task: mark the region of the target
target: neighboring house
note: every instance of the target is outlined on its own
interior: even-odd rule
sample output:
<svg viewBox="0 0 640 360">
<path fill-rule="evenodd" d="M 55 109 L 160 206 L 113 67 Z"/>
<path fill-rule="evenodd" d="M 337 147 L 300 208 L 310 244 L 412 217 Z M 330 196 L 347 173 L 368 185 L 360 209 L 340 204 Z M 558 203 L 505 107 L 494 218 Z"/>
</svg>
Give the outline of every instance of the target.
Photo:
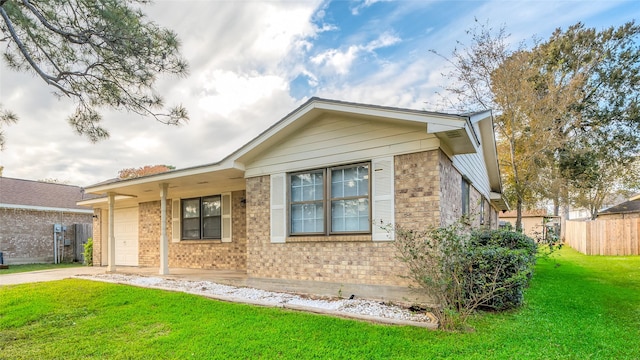
<svg viewBox="0 0 640 360">
<path fill-rule="evenodd" d="M 161 275 L 168 273 L 170 267 L 239 270 L 251 277 L 353 284 L 408 286 L 405 267 L 397 260 L 393 243 L 394 236 L 379 225 L 403 226 L 420 230 L 453 222 L 467 212 L 476 226 L 498 227 L 497 212 L 506 208 L 501 191 L 492 116 L 489 111 L 465 115 L 455 115 L 312 98 L 251 141 L 219 162 L 140 178 L 107 182 L 88 187 L 85 191 L 107 197 L 80 203 L 94 208 L 94 265 L 107 265 L 110 272 L 118 265 L 159 267 Z"/>
<path fill-rule="evenodd" d="M 629 200 L 608 208 L 600 212 L 599 213 L 597 219 L 611 220 L 614 219 L 625 219 L 640 218 L 640 193 L 630 198 Z"/>
<path fill-rule="evenodd" d="M 75 261 L 81 261 L 81 245 L 76 242 L 76 228 L 82 228 L 90 237 L 92 221 L 92 211 L 78 205 L 77 202 L 87 198 L 81 187 L 68 185 L 2 177 L 0 177 L 0 249 L 5 264 L 47 263 Z"/>
<path fill-rule="evenodd" d="M 606 209 L 614 206 L 623 202 L 628 199 L 622 194 L 612 194 L 606 197 L 604 202 L 598 210 L 598 214 Z M 569 210 L 568 215 L 568 220 L 584 220 L 591 219 L 591 213 L 588 209 L 584 208 L 576 208 L 572 206 Z"/>
<path fill-rule="evenodd" d="M 547 211 L 543 209 L 539 209 L 537 210 L 523 211 L 521 218 L 523 233 L 532 238 L 538 240 L 545 240 L 552 236 L 560 237 L 560 231 L 561 217 L 559 216 L 547 215 Z M 509 212 L 500 213 L 499 216 L 500 221 L 509 222 L 514 229 L 517 218 L 517 211 L 507 211 Z"/>
</svg>

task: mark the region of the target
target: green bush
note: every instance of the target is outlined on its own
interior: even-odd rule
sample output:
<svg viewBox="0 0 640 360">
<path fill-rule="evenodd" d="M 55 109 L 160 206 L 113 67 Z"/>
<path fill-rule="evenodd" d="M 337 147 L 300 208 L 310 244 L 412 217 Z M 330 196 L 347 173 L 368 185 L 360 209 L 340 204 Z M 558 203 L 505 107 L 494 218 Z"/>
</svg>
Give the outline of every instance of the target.
<svg viewBox="0 0 640 360">
<path fill-rule="evenodd" d="M 533 271 L 536 261 L 537 246 L 534 240 L 521 233 L 502 230 L 485 230 L 473 232 L 470 238 L 470 245 L 469 250 L 465 257 L 470 270 L 465 280 L 471 282 L 465 287 L 472 289 L 469 297 L 473 297 L 482 287 L 491 286 L 495 287 L 492 296 L 478 306 L 479 308 L 501 310 L 511 309 L 522 305 L 524 297 L 524 291 L 533 275 Z"/>
<path fill-rule="evenodd" d="M 84 244 L 84 253 L 83 251 L 85 265 L 90 266 L 94 265 L 93 264 L 93 242 L 92 238 L 88 238 L 88 242 Z"/>
<path fill-rule="evenodd" d="M 496 230 L 469 231 L 468 227 L 461 221 L 444 227 L 433 227 L 425 231 L 417 231 L 396 226 L 394 230 L 396 237 L 395 245 L 398 252 L 398 258 L 406 264 L 410 273 L 409 277 L 419 284 L 437 305 L 431 309 L 438 319 L 440 327 L 450 330 L 464 328 L 466 320 L 476 309 L 505 310 L 519 306 L 523 303 L 524 292 L 532 276 L 536 258 L 537 247 L 535 241 L 522 234 L 510 231 Z"/>
</svg>

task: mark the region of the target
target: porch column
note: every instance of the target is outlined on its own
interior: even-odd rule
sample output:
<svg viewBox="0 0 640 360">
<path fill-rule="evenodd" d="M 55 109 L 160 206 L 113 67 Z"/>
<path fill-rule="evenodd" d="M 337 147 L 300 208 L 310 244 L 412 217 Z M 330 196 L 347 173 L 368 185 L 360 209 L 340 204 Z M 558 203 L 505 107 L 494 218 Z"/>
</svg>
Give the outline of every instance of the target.
<svg viewBox="0 0 640 360">
<path fill-rule="evenodd" d="M 160 253 L 160 265 L 159 274 L 164 275 L 169 274 L 168 261 L 168 249 L 167 226 L 167 212 L 166 205 L 167 199 L 168 183 L 161 183 L 160 186 L 161 210 L 161 220 Z"/>
<path fill-rule="evenodd" d="M 109 215 L 108 218 L 108 240 L 107 253 L 108 261 L 107 272 L 116 272 L 115 261 L 115 246 L 114 223 L 114 217 L 115 197 L 115 193 L 109 191 L 108 196 Z"/>
</svg>

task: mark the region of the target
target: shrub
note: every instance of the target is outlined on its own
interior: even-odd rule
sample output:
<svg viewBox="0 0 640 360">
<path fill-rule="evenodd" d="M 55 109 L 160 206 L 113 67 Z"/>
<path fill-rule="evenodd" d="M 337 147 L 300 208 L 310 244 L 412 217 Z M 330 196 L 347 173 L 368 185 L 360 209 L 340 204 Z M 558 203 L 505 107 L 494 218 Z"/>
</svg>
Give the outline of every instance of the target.
<svg viewBox="0 0 640 360">
<path fill-rule="evenodd" d="M 410 277 L 438 304 L 433 309 L 434 315 L 438 318 L 440 327 L 447 330 L 454 330 L 464 326 L 468 317 L 477 309 L 488 309 L 503 310 L 520 306 L 523 301 L 524 291 L 532 275 L 536 257 L 536 245 L 533 240 L 519 233 L 501 230 L 489 230 L 469 232 L 468 227 L 461 221 L 448 226 L 439 228 L 433 227 L 425 231 L 417 231 L 397 226 L 394 230 L 396 237 L 395 245 L 400 259 L 408 266 Z"/>
<path fill-rule="evenodd" d="M 522 233 L 508 230 L 488 230 L 484 229 L 482 230 L 477 230 L 473 232 L 471 238 L 474 246 L 484 246 L 493 245 L 510 249 L 521 249 L 526 250 L 534 259 L 537 252 L 537 245 L 535 241 Z"/>
<path fill-rule="evenodd" d="M 92 238 L 88 238 L 88 242 L 84 244 L 84 253 L 83 251 L 85 265 L 90 266 L 94 265 L 93 264 L 93 242 Z"/>
<path fill-rule="evenodd" d="M 477 302 L 477 308 L 485 309 L 504 310 L 517 307 L 523 304 L 524 292 L 532 275 L 533 265 L 526 250 L 494 246 L 481 246 L 469 251 L 466 257 L 470 271 L 466 274 L 464 280 L 470 282 L 464 286 L 467 291 L 464 301 Z M 484 294 L 488 295 L 484 298 L 474 299 Z"/>
<path fill-rule="evenodd" d="M 507 230 L 484 230 L 475 230 L 471 235 L 467 257 L 471 271 L 466 280 L 473 283 L 466 286 L 472 288 L 467 297 L 472 297 L 481 292 L 477 289 L 484 286 L 493 286 L 490 297 L 478 305 L 478 308 L 500 310 L 510 309 L 522 305 L 524 298 L 524 291 L 533 275 L 533 270 L 536 262 L 537 244 L 533 239 L 521 233 Z"/>
</svg>

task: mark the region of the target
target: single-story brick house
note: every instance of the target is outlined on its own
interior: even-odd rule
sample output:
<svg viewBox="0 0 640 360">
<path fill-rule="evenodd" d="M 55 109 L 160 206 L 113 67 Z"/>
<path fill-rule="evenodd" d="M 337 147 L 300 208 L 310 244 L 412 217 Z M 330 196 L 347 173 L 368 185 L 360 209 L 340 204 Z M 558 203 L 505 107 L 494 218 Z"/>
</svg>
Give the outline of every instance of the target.
<svg viewBox="0 0 640 360">
<path fill-rule="evenodd" d="M 395 256 L 392 235 L 377 224 L 394 224 L 419 229 L 455 221 L 465 213 L 474 214 L 474 224 L 497 228 L 497 211 L 507 209 L 502 196 L 491 112 L 455 115 L 312 98 L 248 143 L 219 162 L 133 179 L 102 183 L 87 187 L 85 191 L 107 197 L 80 203 L 94 208 L 94 265 L 108 265 L 108 271 L 113 271 L 117 265 L 159 267 L 162 275 L 172 268 L 226 269 L 246 272 L 247 277 L 357 284 L 406 286 L 409 281 L 398 276 L 407 272 Z"/>
<path fill-rule="evenodd" d="M 93 222 L 93 211 L 76 203 L 86 198 L 82 188 L 77 186 L 20 179 L 0 177 L 0 249 L 5 264 L 49 263 L 64 261 L 81 261 L 81 243 L 87 239 L 76 239 L 76 235 L 80 235 L 76 229 L 82 229 L 90 233 L 90 227 Z M 59 225 L 56 229 L 55 224 Z"/>
</svg>

